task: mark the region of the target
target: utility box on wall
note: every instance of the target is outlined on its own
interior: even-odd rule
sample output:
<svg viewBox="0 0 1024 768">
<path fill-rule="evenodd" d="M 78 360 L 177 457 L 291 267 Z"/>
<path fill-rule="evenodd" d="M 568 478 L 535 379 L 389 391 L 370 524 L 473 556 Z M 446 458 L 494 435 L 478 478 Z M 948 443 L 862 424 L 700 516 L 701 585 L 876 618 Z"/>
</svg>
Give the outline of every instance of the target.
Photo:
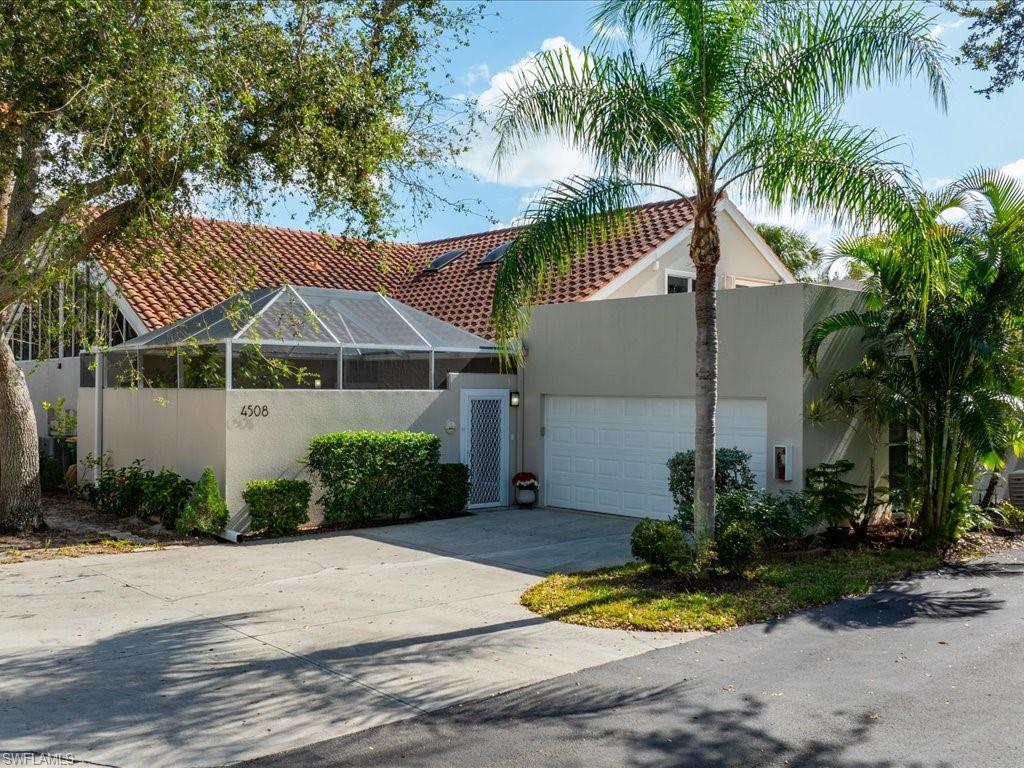
<svg viewBox="0 0 1024 768">
<path fill-rule="evenodd" d="M 792 481 L 793 477 L 793 449 L 792 445 L 775 445 L 773 451 L 774 480 L 778 481 Z"/>
</svg>

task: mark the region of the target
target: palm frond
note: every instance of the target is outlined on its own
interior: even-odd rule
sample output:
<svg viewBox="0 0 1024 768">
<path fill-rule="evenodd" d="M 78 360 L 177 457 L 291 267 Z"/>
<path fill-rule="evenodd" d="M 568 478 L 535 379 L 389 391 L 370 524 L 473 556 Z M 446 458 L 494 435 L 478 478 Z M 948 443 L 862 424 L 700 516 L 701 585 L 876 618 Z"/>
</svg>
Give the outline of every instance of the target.
<svg viewBox="0 0 1024 768">
<path fill-rule="evenodd" d="M 522 336 L 528 326 L 532 306 L 542 300 L 556 279 L 566 273 L 575 261 L 585 254 L 588 246 L 613 238 L 623 233 L 629 224 L 631 208 L 639 203 L 638 186 L 627 180 L 616 178 L 573 178 L 553 185 L 526 212 L 527 224 L 512 241 L 499 268 L 493 295 L 491 318 L 499 341 L 508 350 Z"/>
</svg>

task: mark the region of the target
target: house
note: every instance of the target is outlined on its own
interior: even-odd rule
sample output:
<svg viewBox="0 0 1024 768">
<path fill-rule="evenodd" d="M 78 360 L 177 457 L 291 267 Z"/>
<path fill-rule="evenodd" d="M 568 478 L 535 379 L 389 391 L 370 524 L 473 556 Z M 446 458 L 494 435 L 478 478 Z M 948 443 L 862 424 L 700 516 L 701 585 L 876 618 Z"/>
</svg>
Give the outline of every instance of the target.
<svg viewBox="0 0 1024 768">
<path fill-rule="evenodd" d="M 499 366 L 489 316 L 496 269 L 516 229 L 497 230 L 424 243 L 371 245 L 312 232 L 206 220 L 193 221 L 175 252 L 197 254 L 195 259 L 168 259 L 149 269 L 127 270 L 125 255 L 114 250 L 99 257 L 117 313 L 109 324 L 122 344 L 104 354 L 102 368 L 67 357 L 39 366 L 29 379 L 35 400 L 52 399 L 61 386 L 78 406 L 80 455 L 109 453 L 118 465 L 140 458 L 195 476 L 206 463 L 218 470 L 238 530 L 247 525 L 240 491 L 248 479 L 293 474 L 311 435 L 345 428 L 419 429 L 439 434 L 445 459 L 471 464 L 475 506 L 508 504 L 510 474 L 525 468 L 541 475 L 541 502 L 591 511 L 657 516 L 671 513 L 664 460 L 693 444 L 693 269 L 687 254 L 692 210 L 686 200 L 642 205 L 626 234 L 597 245 L 551 288 L 525 342 L 526 364 L 516 371 Z M 853 292 L 799 284 L 730 201 L 721 204 L 719 443 L 747 449 L 759 479 L 770 489 L 802 487 L 803 467 L 848 451 L 856 438 L 844 430 L 809 427 L 803 414 L 817 384 L 804 378 L 799 351 L 805 331 L 815 319 L 851 300 Z M 313 375 L 267 387 L 241 370 L 245 349 L 256 340 L 272 354 L 299 361 Z M 198 347 L 219 374 L 202 385 L 190 371 Z"/>
</svg>

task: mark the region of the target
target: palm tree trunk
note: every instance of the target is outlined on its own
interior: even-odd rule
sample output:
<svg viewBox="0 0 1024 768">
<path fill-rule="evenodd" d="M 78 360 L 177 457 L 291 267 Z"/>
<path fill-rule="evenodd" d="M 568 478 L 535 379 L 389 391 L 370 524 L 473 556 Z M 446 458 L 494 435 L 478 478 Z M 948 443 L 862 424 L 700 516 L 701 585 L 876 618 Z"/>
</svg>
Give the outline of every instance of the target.
<svg viewBox="0 0 1024 768">
<path fill-rule="evenodd" d="M 980 505 L 982 509 L 991 509 L 993 505 L 993 501 L 998 485 L 999 479 L 999 475 L 996 471 L 992 471 L 990 474 L 988 483 Z"/>
<path fill-rule="evenodd" d="M 36 421 L 25 376 L 16 363 L 11 346 L 6 340 L 0 338 L 0 529 L 23 530 L 38 527 L 40 520 L 39 452 Z"/>
<path fill-rule="evenodd" d="M 717 228 L 714 201 L 702 205 L 698 202 L 690 248 L 690 255 L 696 270 L 695 312 L 696 336 L 695 469 L 694 535 L 698 541 L 713 541 L 715 532 L 715 420 L 717 401 L 717 318 L 715 285 L 717 265 L 720 258 L 720 240 Z"/>
</svg>

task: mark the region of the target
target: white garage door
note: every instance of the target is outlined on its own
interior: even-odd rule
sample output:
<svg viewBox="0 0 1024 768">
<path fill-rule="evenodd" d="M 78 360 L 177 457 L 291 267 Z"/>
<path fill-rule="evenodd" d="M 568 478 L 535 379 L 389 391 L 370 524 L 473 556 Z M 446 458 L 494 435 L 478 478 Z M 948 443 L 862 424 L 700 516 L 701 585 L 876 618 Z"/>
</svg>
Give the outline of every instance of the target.
<svg viewBox="0 0 1024 768">
<path fill-rule="evenodd" d="M 545 503 L 552 506 L 644 517 L 665 518 L 675 512 L 668 488 L 667 460 L 674 454 L 694 447 L 695 408 L 693 398 L 563 397 L 551 396 L 545 398 Z M 764 400 L 727 400 L 719 400 L 717 423 L 718 447 L 738 447 L 751 455 L 751 466 L 761 486 L 765 484 L 767 451 L 766 404 Z"/>
</svg>

